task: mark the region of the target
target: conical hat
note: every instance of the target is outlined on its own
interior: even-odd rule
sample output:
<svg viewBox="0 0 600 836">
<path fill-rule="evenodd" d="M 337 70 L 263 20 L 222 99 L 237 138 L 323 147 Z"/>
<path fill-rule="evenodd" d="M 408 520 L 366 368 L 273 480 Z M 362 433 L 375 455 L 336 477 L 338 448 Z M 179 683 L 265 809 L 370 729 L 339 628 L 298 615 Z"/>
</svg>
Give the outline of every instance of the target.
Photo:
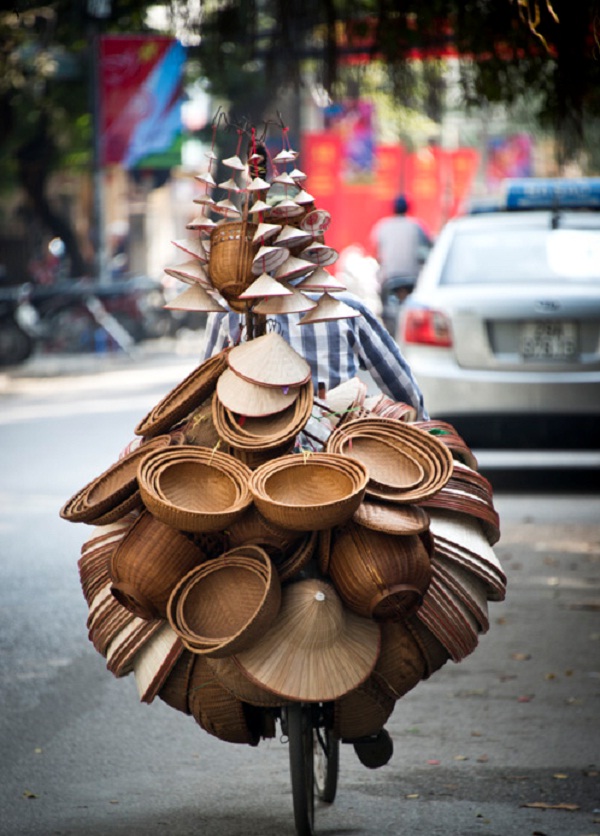
<svg viewBox="0 0 600 836">
<path fill-rule="evenodd" d="M 227 369 L 220 375 L 216 388 L 217 396 L 224 406 L 236 414 L 257 417 L 261 417 L 274 414 L 287 408 L 299 397 L 300 387 L 290 388 L 279 388 L 262 386 L 245 380 L 237 375 L 231 369 Z"/>
<path fill-rule="evenodd" d="M 214 205 L 213 210 L 226 217 L 239 217 L 241 213 L 237 206 L 229 199 L 224 199 L 219 201 Z"/>
<path fill-rule="evenodd" d="M 303 189 L 297 194 L 296 194 L 294 198 L 295 202 L 301 205 L 314 203 L 315 197 Z"/>
<path fill-rule="evenodd" d="M 324 293 L 317 303 L 316 307 L 308 312 L 299 322 L 300 325 L 324 321 L 351 318 L 360 316 L 360 312 L 339 300 L 338 300 L 326 293 Z"/>
<path fill-rule="evenodd" d="M 303 279 L 295 285 L 297 289 L 305 291 L 319 290 L 335 292 L 342 291 L 347 289 L 346 285 L 341 282 L 323 267 L 318 267 L 315 271 Z"/>
<path fill-rule="evenodd" d="M 277 269 L 274 277 L 288 280 L 314 271 L 316 268 L 315 264 L 309 261 L 299 258 L 290 255 Z M 285 253 L 287 251 L 283 248 Z"/>
<path fill-rule="evenodd" d="M 301 257 L 318 265 L 325 266 L 332 264 L 339 258 L 339 253 L 333 248 L 317 242 L 313 242 L 301 252 Z"/>
<path fill-rule="evenodd" d="M 327 210 L 321 209 L 315 209 L 307 214 L 301 221 L 301 227 L 306 230 L 312 231 L 315 235 L 326 231 L 331 221 L 331 215 Z"/>
<path fill-rule="evenodd" d="M 295 185 L 295 181 L 290 176 L 287 172 L 283 172 L 273 177 L 273 182 L 276 183 L 293 186 Z"/>
<path fill-rule="evenodd" d="M 292 179 L 296 182 L 303 181 L 307 179 L 307 175 L 302 171 L 295 167 L 289 174 Z"/>
<path fill-rule="evenodd" d="M 253 242 L 262 244 L 276 235 L 282 228 L 281 224 L 263 223 L 258 224 L 256 231 L 253 237 Z"/>
<path fill-rule="evenodd" d="M 208 254 L 202 241 L 198 238 L 186 238 L 184 239 L 178 239 L 171 241 L 174 245 L 187 254 L 199 260 L 205 264 L 208 260 Z"/>
<path fill-rule="evenodd" d="M 216 222 L 209 218 L 203 215 L 201 215 L 186 224 L 186 228 L 192 230 L 199 230 L 208 236 L 211 230 L 216 226 Z"/>
<path fill-rule="evenodd" d="M 194 179 L 198 180 L 198 181 L 213 187 L 216 185 L 216 181 L 215 181 L 213 176 L 210 172 L 206 172 L 201 174 L 194 176 Z"/>
<path fill-rule="evenodd" d="M 248 210 L 249 214 L 253 214 L 268 211 L 272 208 L 269 204 L 261 200 L 257 200 Z"/>
<path fill-rule="evenodd" d="M 291 198 L 286 198 L 278 203 L 277 205 L 271 208 L 271 216 L 274 218 L 291 218 L 302 214 L 305 210 Z"/>
<path fill-rule="evenodd" d="M 180 264 L 164 268 L 164 272 L 172 277 L 190 284 L 198 283 L 207 287 L 212 286 L 203 267 L 197 259 L 191 259 Z"/>
<path fill-rule="evenodd" d="M 307 361 L 292 348 L 281 335 L 273 331 L 233 347 L 228 356 L 228 365 L 240 378 L 263 386 L 274 387 L 301 386 L 311 378 L 311 368 Z"/>
<path fill-rule="evenodd" d="M 218 184 L 220 188 L 228 191 L 229 192 L 240 192 L 241 188 L 233 178 L 229 178 L 229 179 Z"/>
<path fill-rule="evenodd" d="M 271 315 L 291 313 L 301 313 L 311 310 L 316 307 L 317 303 L 299 291 L 282 281 L 283 286 L 288 288 L 291 292 L 290 295 L 266 298 L 254 306 L 254 312 L 265 315 Z"/>
<path fill-rule="evenodd" d="M 211 312 L 222 312 L 228 310 L 215 299 L 199 284 L 195 283 L 188 287 L 184 292 L 180 294 L 171 302 L 163 306 L 166 310 L 181 310 Z"/>
<path fill-rule="evenodd" d="M 237 297 L 240 299 L 245 299 L 262 298 L 292 295 L 293 291 L 286 287 L 267 273 L 264 272 L 241 294 Z"/>
<path fill-rule="evenodd" d="M 280 267 L 287 259 L 289 255 L 285 248 L 262 245 L 259 249 L 252 262 L 252 271 L 254 275 L 259 275 L 263 272 L 269 271 L 273 271 Z"/>
<path fill-rule="evenodd" d="M 297 247 L 312 240 L 312 234 L 290 225 L 285 225 L 278 236 L 273 242 L 274 245 L 288 247 Z"/>
<path fill-rule="evenodd" d="M 226 159 L 222 160 L 222 164 L 228 167 L 238 171 L 245 171 L 245 165 L 237 155 L 235 155 Z"/>
<path fill-rule="evenodd" d="M 257 176 L 252 179 L 248 185 L 247 188 L 248 191 L 261 191 L 266 190 L 270 188 L 270 183 L 269 183 L 260 177 Z"/>
<path fill-rule="evenodd" d="M 245 674 L 269 691 L 292 700 L 311 701 L 325 701 L 334 700 L 351 691 L 368 678 L 376 663 L 380 648 L 380 627 L 374 620 L 361 617 L 344 607 L 334 587 L 328 582 L 317 579 L 305 579 L 288 585 L 282 591 L 281 608 L 271 628 L 250 648 L 233 657 Z"/>
<path fill-rule="evenodd" d="M 207 192 L 205 193 L 193 198 L 193 202 L 197 204 L 204 205 L 211 207 L 214 206 L 216 202 L 210 194 Z"/>
</svg>

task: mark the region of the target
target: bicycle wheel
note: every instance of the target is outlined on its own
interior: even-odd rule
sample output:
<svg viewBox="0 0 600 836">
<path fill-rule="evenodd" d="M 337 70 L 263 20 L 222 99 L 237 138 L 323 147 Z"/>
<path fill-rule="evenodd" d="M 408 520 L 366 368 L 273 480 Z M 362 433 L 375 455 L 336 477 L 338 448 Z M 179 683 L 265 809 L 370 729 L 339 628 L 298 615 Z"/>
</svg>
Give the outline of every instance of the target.
<svg viewBox="0 0 600 836">
<path fill-rule="evenodd" d="M 339 765 L 339 740 L 330 729 L 320 727 L 313 730 L 314 775 L 315 787 L 319 800 L 331 804 L 335 798 L 337 789 Z"/>
<path fill-rule="evenodd" d="M 287 709 L 287 733 L 289 741 L 290 772 L 292 789 L 294 816 L 297 836 L 314 836 L 314 774 L 313 751 L 313 734 L 312 715 L 310 706 L 299 704 L 292 704 Z"/>
</svg>

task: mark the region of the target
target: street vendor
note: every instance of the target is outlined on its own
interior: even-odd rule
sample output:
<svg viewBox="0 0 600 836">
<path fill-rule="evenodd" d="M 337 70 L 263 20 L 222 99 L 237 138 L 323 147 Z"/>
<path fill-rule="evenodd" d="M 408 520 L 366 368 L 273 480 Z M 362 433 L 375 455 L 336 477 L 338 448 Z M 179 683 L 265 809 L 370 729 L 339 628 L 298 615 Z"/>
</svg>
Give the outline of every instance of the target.
<svg viewBox="0 0 600 836">
<path fill-rule="evenodd" d="M 323 396 L 323 385 L 327 391 L 356 375 L 360 369 L 368 371 L 382 393 L 396 401 L 409 404 L 416 409 L 418 421 L 428 418 L 420 388 L 398 346 L 369 308 L 354 294 L 343 292 L 335 296 L 359 312 L 358 317 L 299 325 L 302 313 L 269 315 L 267 324 L 274 322 L 281 335 L 311 366 L 315 392 Z M 231 312 L 209 314 L 206 329 L 206 337 L 202 359 L 206 359 L 226 347 L 234 345 L 245 339 L 245 314 Z"/>
</svg>

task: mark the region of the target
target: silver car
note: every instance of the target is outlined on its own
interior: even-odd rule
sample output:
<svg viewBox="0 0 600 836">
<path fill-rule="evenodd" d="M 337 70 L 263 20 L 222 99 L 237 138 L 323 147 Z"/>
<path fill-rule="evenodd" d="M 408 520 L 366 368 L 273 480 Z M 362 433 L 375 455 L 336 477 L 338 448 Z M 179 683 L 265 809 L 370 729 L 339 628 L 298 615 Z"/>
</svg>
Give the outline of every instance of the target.
<svg viewBox="0 0 600 836">
<path fill-rule="evenodd" d="M 600 206 L 600 179 L 517 181 L 508 184 L 505 210 L 468 215 L 448 222 L 439 235 L 413 293 L 403 307 L 396 337 L 423 391 L 430 416 L 451 422 L 471 445 L 567 448 L 600 447 L 600 211 L 579 206 Z"/>
</svg>

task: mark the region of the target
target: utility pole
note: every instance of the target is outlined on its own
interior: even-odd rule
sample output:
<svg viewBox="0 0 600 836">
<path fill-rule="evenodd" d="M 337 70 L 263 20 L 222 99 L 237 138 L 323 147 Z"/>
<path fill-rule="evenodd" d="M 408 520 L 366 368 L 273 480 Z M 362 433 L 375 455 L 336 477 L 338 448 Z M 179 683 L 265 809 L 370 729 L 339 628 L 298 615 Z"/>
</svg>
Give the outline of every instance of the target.
<svg viewBox="0 0 600 836">
<path fill-rule="evenodd" d="M 109 18 L 111 13 L 111 0 L 87 0 L 87 12 L 90 23 L 89 27 L 90 37 L 90 77 L 93 147 L 93 217 L 92 224 L 95 253 L 95 267 L 96 279 L 102 284 L 108 283 L 110 279 L 108 260 L 105 214 L 104 173 L 102 164 L 101 143 L 101 100 L 100 53 L 100 21 Z"/>
</svg>

